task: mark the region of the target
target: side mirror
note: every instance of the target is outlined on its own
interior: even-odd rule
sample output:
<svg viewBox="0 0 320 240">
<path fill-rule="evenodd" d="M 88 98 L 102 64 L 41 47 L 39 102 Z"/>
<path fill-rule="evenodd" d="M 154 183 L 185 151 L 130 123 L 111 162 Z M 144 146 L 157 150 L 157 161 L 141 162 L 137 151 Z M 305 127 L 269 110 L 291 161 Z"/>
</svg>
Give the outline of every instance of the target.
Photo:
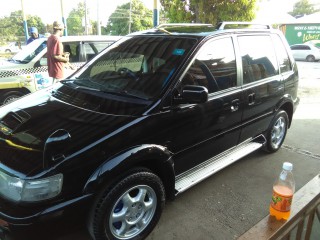
<svg viewBox="0 0 320 240">
<path fill-rule="evenodd" d="M 203 103 L 207 101 L 208 99 L 208 90 L 206 87 L 202 86 L 187 85 L 183 87 L 181 94 L 179 98 L 175 98 L 175 102 L 180 103 L 178 104 L 187 103 L 193 104 L 198 103 Z"/>
</svg>

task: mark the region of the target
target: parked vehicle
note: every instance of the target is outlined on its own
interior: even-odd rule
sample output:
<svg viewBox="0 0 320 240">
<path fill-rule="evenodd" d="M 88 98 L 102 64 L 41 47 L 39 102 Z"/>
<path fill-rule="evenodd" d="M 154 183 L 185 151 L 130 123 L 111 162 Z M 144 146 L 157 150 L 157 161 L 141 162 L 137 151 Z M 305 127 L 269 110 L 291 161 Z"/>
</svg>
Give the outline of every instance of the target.
<svg viewBox="0 0 320 240">
<path fill-rule="evenodd" d="M 39 236 L 42 229 L 51 229 L 59 224 L 74 223 L 75 219 L 87 221 L 88 229 L 93 239 L 143 239 L 152 231 L 159 219 L 166 201 L 185 191 L 199 182 L 250 153 L 259 149 L 272 153 L 279 150 L 292 123 L 293 115 L 299 102 L 297 94 L 298 84 L 298 70 L 282 33 L 267 26 L 239 29 L 242 24 L 249 25 L 253 23 L 223 23 L 217 28 L 210 25 L 194 24 L 170 24 L 124 37 L 106 49 L 70 77 L 50 87 L 24 97 L 0 108 L 0 185 L 0 225 L 4 235 L 29 236 L 35 233 Z M 238 29 L 225 29 L 237 25 Z"/>
<path fill-rule="evenodd" d="M 320 49 L 310 44 L 296 44 L 290 46 L 292 53 L 293 56 L 295 60 L 299 60 L 311 62 L 319 61 L 320 59 Z"/>
<path fill-rule="evenodd" d="M 7 45 L 3 46 L 0 47 L 0 52 L 7 53 L 16 53 L 20 51 L 25 47 L 24 43 L 18 42 L 9 42 Z"/>
<path fill-rule="evenodd" d="M 47 38 L 39 38 L 26 46 L 23 50 L 19 52 L 10 59 L 1 61 L 0 64 L 0 105 L 10 102 L 24 95 L 52 85 L 52 78 L 49 77 L 47 69 L 47 58 L 46 54 L 47 50 L 46 46 Z M 102 50 L 120 38 L 121 37 L 116 36 L 69 36 L 67 37 L 62 37 L 61 40 L 64 46 L 65 52 L 70 52 L 70 65 L 74 67 L 66 69 L 65 74 L 67 77 L 78 69 L 87 61 L 91 59 Z"/>
</svg>

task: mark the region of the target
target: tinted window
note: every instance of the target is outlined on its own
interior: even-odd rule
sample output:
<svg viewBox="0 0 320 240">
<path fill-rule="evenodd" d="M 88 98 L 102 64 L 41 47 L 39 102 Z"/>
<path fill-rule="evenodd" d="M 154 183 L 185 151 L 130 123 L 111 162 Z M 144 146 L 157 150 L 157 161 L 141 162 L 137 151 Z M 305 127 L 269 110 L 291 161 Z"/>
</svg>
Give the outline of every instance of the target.
<svg viewBox="0 0 320 240">
<path fill-rule="evenodd" d="M 274 38 L 275 44 L 275 48 L 279 64 L 281 74 L 282 73 L 283 73 L 291 70 L 292 68 L 288 54 L 284 45 L 280 37 L 281 36 L 275 35 Z"/>
<path fill-rule="evenodd" d="M 253 82 L 262 79 L 273 76 L 278 74 L 277 60 L 275 54 L 274 47 L 270 36 L 240 36 L 238 38 L 241 55 L 242 59 L 243 73 L 243 82 L 244 84 Z"/>
<path fill-rule="evenodd" d="M 211 42 L 204 45 L 188 70 L 182 81 L 182 85 L 198 85 L 205 86 L 208 90 L 209 94 L 210 93 L 236 86 L 237 82 L 236 65 L 235 55 L 234 50 L 233 43 L 231 38 L 225 38 L 223 39 L 215 40 Z"/>
<path fill-rule="evenodd" d="M 310 47 L 306 45 L 296 45 L 289 47 L 293 50 L 310 50 Z"/>
<path fill-rule="evenodd" d="M 163 37 L 142 37 L 124 38 L 116 44 L 107 49 L 107 52 L 94 62 L 78 76 L 75 84 L 96 89 L 102 91 L 106 91 L 110 93 L 121 94 L 125 96 L 133 96 L 145 99 L 152 99 L 159 95 L 163 89 L 167 86 L 178 67 L 197 41 L 194 39 L 165 36 Z"/>
</svg>

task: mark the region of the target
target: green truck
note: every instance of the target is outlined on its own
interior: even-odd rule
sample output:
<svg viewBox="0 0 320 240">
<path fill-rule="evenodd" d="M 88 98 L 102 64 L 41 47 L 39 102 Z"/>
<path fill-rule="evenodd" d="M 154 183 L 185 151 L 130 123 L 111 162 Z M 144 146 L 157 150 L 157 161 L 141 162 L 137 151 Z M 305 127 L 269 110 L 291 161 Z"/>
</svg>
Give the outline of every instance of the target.
<svg viewBox="0 0 320 240">
<path fill-rule="evenodd" d="M 309 42 L 310 42 L 319 47 L 320 47 L 320 23 L 291 23 L 289 24 L 283 24 L 279 26 L 279 28 L 284 34 L 289 44 L 289 45 L 298 44 Z"/>
</svg>

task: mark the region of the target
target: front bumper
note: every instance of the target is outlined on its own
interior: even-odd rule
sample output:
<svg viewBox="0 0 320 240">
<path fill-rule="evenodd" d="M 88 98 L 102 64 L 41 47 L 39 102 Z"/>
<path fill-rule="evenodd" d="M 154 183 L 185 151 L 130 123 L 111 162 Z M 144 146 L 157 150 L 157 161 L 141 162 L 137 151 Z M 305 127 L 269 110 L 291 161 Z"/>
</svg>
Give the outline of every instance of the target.
<svg viewBox="0 0 320 240">
<path fill-rule="evenodd" d="M 66 221 L 74 223 L 81 220 L 85 214 L 87 214 L 92 202 L 92 194 L 89 194 L 76 198 L 47 207 L 39 211 L 39 208 L 35 208 L 34 212 L 30 211 L 30 207 L 27 215 L 23 212 L 20 217 L 19 214 L 16 210 L 15 214 L 7 215 L 6 209 L 14 207 L 12 206 L 0 206 L 0 239 L 5 239 L 5 235 L 13 238 L 14 239 L 29 239 L 32 234 L 40 235 L 46 232 L 46 225 L 50 225 L 49 229 L 53 229 L 52 227 L 53 225 L 59 229 L 59 224 L 64 225 Z M 22 238 L 18 236 L 25 236 Z"/>
</svg>

